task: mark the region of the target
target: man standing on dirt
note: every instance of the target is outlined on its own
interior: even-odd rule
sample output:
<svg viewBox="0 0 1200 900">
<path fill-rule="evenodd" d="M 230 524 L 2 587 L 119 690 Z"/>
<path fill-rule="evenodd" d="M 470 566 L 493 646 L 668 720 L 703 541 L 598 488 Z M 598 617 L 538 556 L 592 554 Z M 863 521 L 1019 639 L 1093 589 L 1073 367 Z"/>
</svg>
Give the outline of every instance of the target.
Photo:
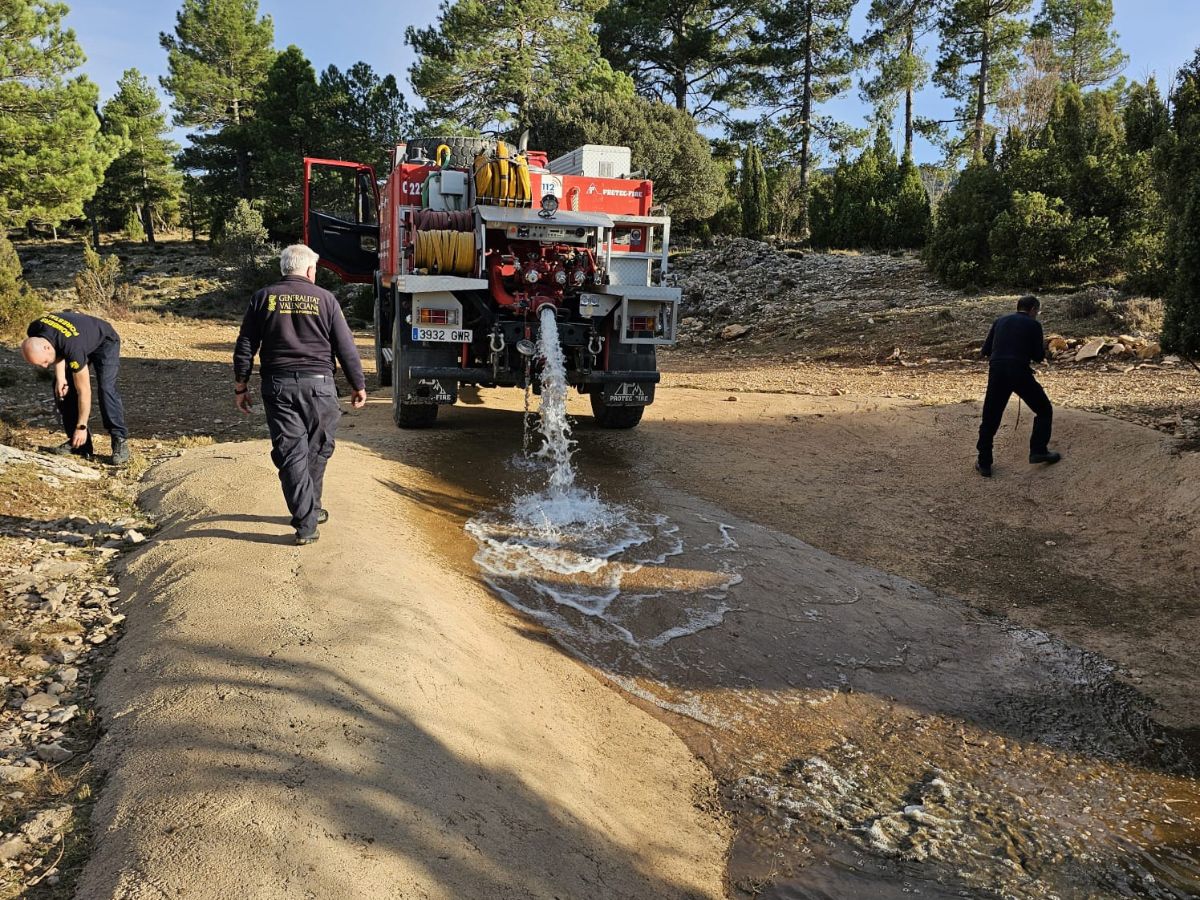
<svg viewBox="0 0 1200 900">
<path fill-rule="evenodd" d="M 334 382 L 335 360 L 340 363 L 352 386 L 351 406 L 359 410 L 366 402 L 365 379 L 356 346 L 335 295 L 315 284 L 318 255 L 304 244 L 295 244 L 284 249 L 279 260 L 283 279 L 254 293 L 244 318 L 234 351 L 235 399 L 237 408 L 246 414 L 252 410 L 248 383 L 256 353 L 261 355 L 262 394 L 272 445 L 272 460 L 277 468 L 299 546 L 319 539 L 318 525 L 329 518 L 321 506 L 324 472 L 335 447 L 335 434 L 341 414 Z"/>
<path fill-rule="evenodd" d="M 21 347 L 23 356 L 29 364 L 46 369 L 54 366 L 54 397 L 68 440 L 53 451 L 62 455 L 73 454 L 90 459 L 95 451 L 88 422 L 92 406 L 91 369 L 96 371 L 101 419 L 111 438 L 111 457 L 113 465 L 126 465 L 130 458 L 123 404 L 116 382 L 119 367 L 120 337 L 108 322 L 95 317 L 73 312 L 60 312 L 46 315 L 31 323 Z"/>
<path fill-rule="evenodd" d="M 984 477 L 992 477 L 993 442 L 1009 400 L 1014 393 L 1029 406 L 1035 416 L 1031 437 L 1029 463 L 1034 464 L 1059 462 L 1061 454 L 1049 450 L 1052 425 L 1052 406 L 1044 390 L 1035 377 L 1030 364 L 1045 361 L 1045 346 L 1042 326 L 1037 320 L 1041 303 L 1035 295 L 1025 295 L 1018 300 L 1017 311 L 1002 317 L 994 323 L 982 348 L 982 355 L 990 360 L 989 376 L 977 446 L 978 456 L 975 468 Z"/>
</svg>

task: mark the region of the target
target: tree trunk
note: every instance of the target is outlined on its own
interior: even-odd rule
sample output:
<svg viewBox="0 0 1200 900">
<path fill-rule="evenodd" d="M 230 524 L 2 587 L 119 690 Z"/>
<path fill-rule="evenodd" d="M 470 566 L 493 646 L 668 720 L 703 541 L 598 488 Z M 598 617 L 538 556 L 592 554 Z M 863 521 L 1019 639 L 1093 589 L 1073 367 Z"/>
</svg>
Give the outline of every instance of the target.
<svg viewBox="0 0 1200 900">
<path fill-rule="evenodd" d="M 993 13 L 989 10 L 985 15 L 982 24 L 980 68 L 974 126 L 974 135 L 973 148 L 975 156 L 982 156 L 984 148 L 984 134 L 986 113 L 988 98 L 988 82 L 990 74 L 990 57 L 991 49 L 990 42 Z"/>
<path fill-rule="evenodd" d="M 152 247 L 156 246 L 156 239 L 154 230 L 153 215 L 151 205 L 147 202 L 139 205 L 139 212 L 146 238 L 146 242 Z"/>
<path fill-rule="evenodd" d="M 800 192 L 797 222 L 797 237 L 803 242 L 808 240 L 811 233 L 809 215 L 811 138 L 812 126 L 811 120 L 812 104 L 813 58 L 812 38 L 813 34 L 813 12 L 811 0 L 806 6 L 805 31 L 805 60 L 803 73 L 800 174 Z"/>
<path fill-rule="evenodd" d="M 685 71 L 677 71 L 673 77 L 673 91 L 676 109 L 687 112 L 688 108 L 688 93 L 687 76 Z"/>
<path fill-rule="evenodd" d="M 240 100 L 234 97 L 232 104 L 233 123 L 235 128 L 234 137 L 237 142 L 235 153 L 238 190 L 240 197 L 247 200 L 251 200 L 250 185 L 250 175 L 249 152 L 242 142 Z"/>
<path fill-rule="evenodd" d="M 905 155 L 911 157 L 913 151 L 914 133 L 914 91 L 911 82 L 905 88 Z M 910 19 L 906 29 L 906 46 L 905 51 L 907 59 L 911 61 L 914 52 L 915 38 L 913 23 Z"/>
<path fill-rule="evenodd" d="M 95 215 L 91 215 L 90 220 L 93 249 L 99 251 L 100 245 L 100 231 L 98 217 Z"/>
</svg>

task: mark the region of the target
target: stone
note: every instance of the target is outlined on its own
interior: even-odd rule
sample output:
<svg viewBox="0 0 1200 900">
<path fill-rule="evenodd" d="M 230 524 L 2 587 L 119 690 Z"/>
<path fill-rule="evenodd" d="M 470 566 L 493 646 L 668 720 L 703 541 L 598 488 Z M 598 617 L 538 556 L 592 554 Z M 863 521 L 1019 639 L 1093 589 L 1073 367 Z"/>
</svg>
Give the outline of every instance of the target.
<svg viewBox="0 0 1200 900">
<path fill-rule="evenodd" d="M 50 694 L 43 692 L 39 692 L 34 694 L 24 701 L 21 706 L 22 712 L 40 712 L 49 710 L 59 706 L 59 702 L 58 698 Z"/>
<path fill-rule="evenodd" d="M 29 849 L 25 840 L 19 837 L 15 837 L 0 843 L 0 861 L 11 861 L 21 856 Z"/>
<path fill-rule="evenodd" d="M 32 777 L 36 774 L 36 770 L 26 767 L 7 765 L 0 765 L 0 783 L 15 783 L 23 781 Z"/>
<path fill-rule="evenodd" d="M 1079 362 L 1098 357 L 1106 343 L 1104 339 L 1093 339 L 1084 344 L 1077 352 L 1075 356 L 1075 361 Z"/>
<path fill-rule="evenodd" d="M 72 705 L 55 711 L 50 714 L 47 719 L 47 723 L 58 725 L 65 724 L 75 718 L 78 712 L 78 705 Z"/>
<path fill-rule="evenodd" d="M 751 329 L 747 326 L 740 324 L 732 324 L 724 327 L 720 333 L 722 340 L 733 340 L 744 336 L 749 333 Z"/>
<path fill-rule="evenodd" d="M 1149 342 L 1138 347 L 1135 352 L 1138 358 L 1144 360 L 1151 359 L 1161 354 L 1161 345 L 1156 342 Z"/>
<path fill-rule="evenodd" d="M 74 753 L 61 745 L 61 743 L 56 742 L 47 744 L 41 744 L 37 746 L 35 751 L 39 759 L 51 763 L 59 763 L 67 761 L 73 757 Z"/>
<path fill-rule="evenodd" d="M 101 479 L 101 472 L 79 464 L 67 459 L 19 450 L 8 445 L 0 444 L 0 467 L 16 464 L 28 464 L 35 465 L 57 476 L 83 480 L 95 481 Z"/>
<path fill-rule="evenodd" d="M 79 672 L 78 668 L 72 667 L 68 667 L 60 670 L 57 674 L 57 680 L 67 687 L 75 684 L 78 678 Z"/>
<path fill-rule="evenodd" d="M 1129 348 L 1123 343 L 1118 343 L 1113 346 L 1109 352 L 1109 356 L 1113 358 L 1119 358 L 1123 357 L 1129 353 Z"/>
<path fill-rule="evenodd" d="M 32 654 L 24 657 L 21 661 L 21 668 L 33 671 L 43 671 L 51 667 L 51 663 L 43 657 L 35 654 Z"/>
<path fill-rule="evenodd" d="M 64 806 L 40 811 L 23 824 L 20 829 L 22 834 L 29 840 L 35 843 L 42 843 L 58 835 L 69 824 L 72 813 L 72 808 Z"/>
<path fill-rule="evenodd" d="M 137 545 L 146 541 L 146 537 L 140 532 L 135 529 L 129 529 L 124 533 L 123 538 L 128 543 Z"/>
</svg>

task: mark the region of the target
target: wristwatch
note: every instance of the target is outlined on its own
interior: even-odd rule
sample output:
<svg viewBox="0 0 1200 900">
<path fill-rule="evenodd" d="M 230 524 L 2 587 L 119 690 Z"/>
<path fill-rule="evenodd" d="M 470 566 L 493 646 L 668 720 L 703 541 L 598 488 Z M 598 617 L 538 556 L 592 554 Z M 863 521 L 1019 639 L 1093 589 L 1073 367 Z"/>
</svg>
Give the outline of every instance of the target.
<svg viewBox="0 0 1200 900">
<path fill-rule="evenodd" d="M 88 430 L 88 426 L 85 424 L 78 424 L 75 429 L 76 431 L 83 430 L 85 431 Z"/>
</svg>

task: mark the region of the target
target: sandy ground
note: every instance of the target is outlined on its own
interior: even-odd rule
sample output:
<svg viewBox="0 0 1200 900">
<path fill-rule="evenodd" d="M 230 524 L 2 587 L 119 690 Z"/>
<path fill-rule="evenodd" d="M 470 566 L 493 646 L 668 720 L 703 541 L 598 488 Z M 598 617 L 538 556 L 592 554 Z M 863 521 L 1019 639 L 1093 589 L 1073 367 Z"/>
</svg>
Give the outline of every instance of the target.
<svg viewBox="0 0 1200 900">
<path fill-rule="evenodd" d="M 385 487 L 396 466 L 343 445 L 327 480 L 326 504 L 334 516 L 318 546 L 293 548 L 265 443 L 200 448 L 153 471 L 148 500 L 167 523 L 149 550 L 130 565 L 125 584 L 137 586 L 130 623 L 99 699 L 110 726 L 96 757 L 110 774 L 96 813 L 98 848 L 79 885 L 79 897 L 310 898 L 343 897 L 448 898 L 719 897 L 729 830 L 711 812 L 712 779 L 668 728 L 628 703 L 555 649 L 536 639 L 461 573 L 446 570 L 412 521 L 412 501 Z"/>
</svg>

